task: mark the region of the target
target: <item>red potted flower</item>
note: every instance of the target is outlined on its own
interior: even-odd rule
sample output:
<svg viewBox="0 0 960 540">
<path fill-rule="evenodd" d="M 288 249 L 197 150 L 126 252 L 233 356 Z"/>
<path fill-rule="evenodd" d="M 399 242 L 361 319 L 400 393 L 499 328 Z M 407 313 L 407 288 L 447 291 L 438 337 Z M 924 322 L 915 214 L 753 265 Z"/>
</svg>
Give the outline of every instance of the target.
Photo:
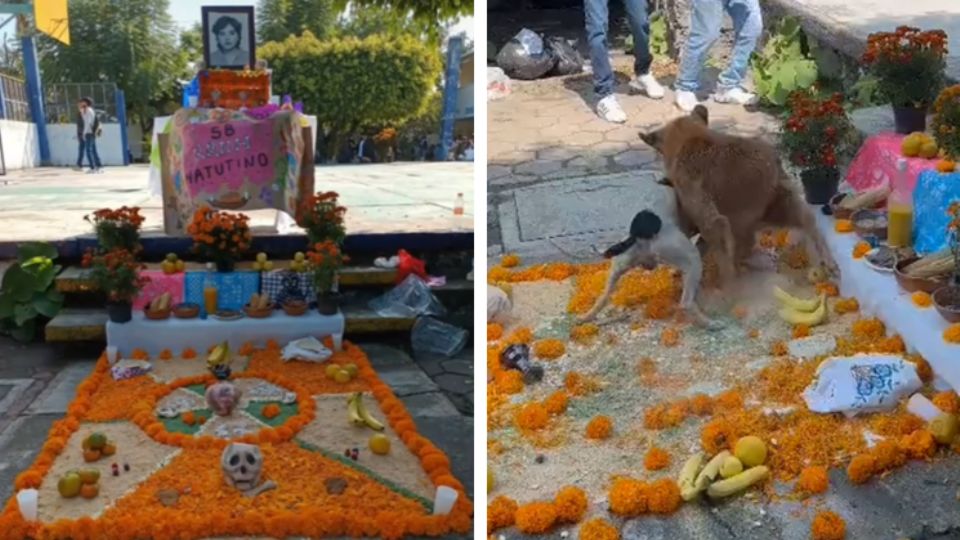
<svg viewBox="0 0 960 540">
<path fill-rule="evenodd" d="M 99 289 L 107 295 L 107 307 L 110 320 L 116 323 L 125 323 L 130 321 L 132 316 L 132 304 L 137 295 L 144 285 L 149 282 L 149 278 L 141 275 L 144 265 L 136 260 L 135 256 L 131 251 L 121 248 L 117 248 L 109 251 L 97 253 L 89 250 L 83 257 L 82 266 L 91 270 L 89 276 Z"/>
<path fill-rule="evenodd" d="M 855 131 L 844 109 L 842 95 L 836 94 L 825 99 L 806 91 L 798 91 L 791 95 L 788 101 L 788 116 L 781 129 L 780 146 L 792 165 L 799 169 L 806 200 L 809 204 L 826 204 L 837 191 L 840 176 L 838 162 L 846 157 L 854 147 Z"/>
<path fill-rule="evenodd" d="M 879 32 L 868 36 L 867 48 L 862 58 L 863 63 L 877 80 L 879 93 L 892 104 L 897 133 L 904 134 L 924 131 L 926 127 L 926 113 L 945 83 L 946 32 L 939 30 L 922 31 L 916 27 L 900 26 L 893 32 Z"/>
</svg>

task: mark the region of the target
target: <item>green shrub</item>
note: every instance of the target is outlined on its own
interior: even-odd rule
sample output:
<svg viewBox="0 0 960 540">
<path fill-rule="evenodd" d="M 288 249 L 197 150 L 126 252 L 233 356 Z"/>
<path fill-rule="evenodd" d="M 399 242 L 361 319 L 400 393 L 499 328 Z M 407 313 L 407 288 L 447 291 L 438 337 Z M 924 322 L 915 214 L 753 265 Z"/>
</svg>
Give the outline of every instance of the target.
<svg viewBox="0 0 960 540">
<path fill-rule="evenodd" d="M 328 155 L 335 156 L 344 138 L 362 128 L 400 124 L 419 115 L 427 105 L 441 69 L 440 51 L 410 36 L 392 36 L 374 35 L 361 40 L 349 37 L 320 41 L 308 31 L 301 36 L 290 37 L 283 41 L 267 43 L 258 50 L 259 55 L 268 61 L 273 71 L 273 85 L 277 94 L 289 94 L 303 101 L 306 113 L 315 114 L 328 135 Z"/>
<path fill-rule="evenodd" d="M 804 43 L 804 37 L 798 20 L 793 17 L 785 17 L 776 24 L 762 50 L 754 55 L 751 60 L 751 66 L 757 93 L 762 102 L 771 105 L 781 106 L 785 105 L 790 94 L 797 90 L 810 88 L 818 79 L 818 67 L 814 59 L 810 57 Z"/>
<path fill-rule="evenodd" d="M 38 316 L 53 318 L 62 307 L 63 296 L 53 288 L 54 279 L 62 267 L 53 263 L 58 255 L 56 249 L 52 245 L 44 243 L 26 243 L 20 245 L 18 251 L 18 261 L 8 268 L 0 285 L 0 331 L 20 341 L 31 341 L 36 334 Z"/>
</svg>

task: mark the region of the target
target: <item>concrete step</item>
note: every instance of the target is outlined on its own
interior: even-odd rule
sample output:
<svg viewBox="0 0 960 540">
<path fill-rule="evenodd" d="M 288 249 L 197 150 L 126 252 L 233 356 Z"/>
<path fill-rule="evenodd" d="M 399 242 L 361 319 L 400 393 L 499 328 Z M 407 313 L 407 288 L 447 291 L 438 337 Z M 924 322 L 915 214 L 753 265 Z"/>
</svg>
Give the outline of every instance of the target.
<svg viewBox="0 0 960 540">
<path fill-rule="evenodd" d="M 45 338 L 47 342 L 101 342 L 106 340 L 105 328 L 108 318 L 106 311 L 101 308 L 65 308 L 45 326 Z M 410 332 L 416 319 L 399 317 L 383 317 L 363 305 L 349 305 L 341 306 L 346 320 L 346 334 L 365 334 L 399 332 Z"/>
</svg>

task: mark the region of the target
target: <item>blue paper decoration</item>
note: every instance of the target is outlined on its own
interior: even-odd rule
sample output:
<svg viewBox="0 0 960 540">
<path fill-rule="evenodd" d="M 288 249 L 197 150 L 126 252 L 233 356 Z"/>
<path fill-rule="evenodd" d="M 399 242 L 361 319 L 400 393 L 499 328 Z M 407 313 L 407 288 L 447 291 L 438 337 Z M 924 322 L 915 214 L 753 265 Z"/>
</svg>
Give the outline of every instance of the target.
<svg viewBox="0 0 960 540">
<path fill-rule="evenodd" d="M 913 195 L 914 213 L 914 249 L 920 256 L 936 252 L 949 247 L 949 238 L 947 228 L 949 221 L 947 210 L 950 204 L 955 201 L 960 201 L 960 173 L 942 173 L 932 170 L 925 170 L 919 175 Z"/>
<path fill-rule="evenodd" d="M 213 273 L 218 292 L 218 309 L 239 310 L 246 305 L 253 294 L 259 293 L 260 287 L 260 273 L 251 271 L 237 271 L 224 273 Z M 202 271 L 188 271 L 185 276 L 185 301 L 199 304 L 204 310 L 203 286 L 208 272 Z"/>
</svg>

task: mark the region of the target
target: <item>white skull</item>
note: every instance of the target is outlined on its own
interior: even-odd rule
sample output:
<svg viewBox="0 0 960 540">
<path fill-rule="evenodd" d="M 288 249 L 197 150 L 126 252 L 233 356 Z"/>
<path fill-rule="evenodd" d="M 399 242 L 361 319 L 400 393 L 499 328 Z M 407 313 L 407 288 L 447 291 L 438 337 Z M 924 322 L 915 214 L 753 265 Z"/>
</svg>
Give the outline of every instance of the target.
<svg viewBox="0 0 960 540">
<path fill-rule="evenodd" d="M 221 466 L 227 482 L 233 487 L 242 491 L 247 491 L 253 489 L 259 484 L 263 462 L 262 456 L 258 446 L 241 443 L 232 443 L 224 449 L 221 460 Z"/>
</svg>

